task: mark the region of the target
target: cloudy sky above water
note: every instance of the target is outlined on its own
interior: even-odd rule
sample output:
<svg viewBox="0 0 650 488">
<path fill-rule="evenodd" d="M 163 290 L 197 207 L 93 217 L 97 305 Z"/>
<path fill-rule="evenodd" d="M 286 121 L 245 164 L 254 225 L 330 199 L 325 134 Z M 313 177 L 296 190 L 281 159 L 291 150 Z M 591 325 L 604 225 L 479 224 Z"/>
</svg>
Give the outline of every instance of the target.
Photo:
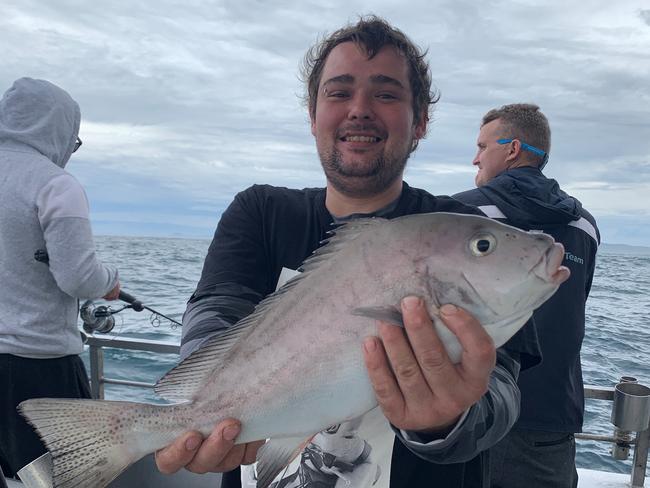
<svg viewBox="0 0 650 488">
<path fill-rule="evenodd" d="M 475 142 L 481 116 L 490 108 L 513 102 L 537 102 L 550 120 L 553 136 L 551 158 L 546 171 L 598 218 L 604 242 L 650 246 L 650 5 L 646 0 L 520 1 L 391 0 L 269 1 L 242 0 L 157 2 L 47 0 L 3 1 L 0 5 L 0 45 L 2 49 L 1 92 L 20 76 L 45 78 L 67 89 L 82 107 L 81 148 L 66 168 L 83 183 L 90 199 L 93 228 L 99 234 L 211 237 L 220 215 L 235 193 L 257 182 L 293 187 L 322 186 L 324 182 L 301 96 L 304 91 L 297 72 L 305 50 L 321 36 L 364 14 L 374 13 L 388 19 L 428 51 L 434 81 L 441 94 L 428 135 L 410 161 L 405 180 L 437 194 L 449 194 L 473 187 Z"/>
</svg>

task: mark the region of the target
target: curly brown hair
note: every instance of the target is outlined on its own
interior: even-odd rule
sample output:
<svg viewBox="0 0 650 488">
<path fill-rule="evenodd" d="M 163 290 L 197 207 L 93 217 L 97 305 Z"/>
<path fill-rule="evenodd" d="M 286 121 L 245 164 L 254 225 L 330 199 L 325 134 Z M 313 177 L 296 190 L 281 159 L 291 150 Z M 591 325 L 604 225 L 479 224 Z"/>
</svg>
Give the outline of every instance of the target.
<svg viewBox="0 0 650 488">
<path fill-rule="evenodd" d="M 413 99 L 414 123 L 419 124 L 424 116 L 428 122 L 430 112 L 433 106 L 440 98 L 438 91 L 432 88 L 431 74 L 428 63 L 425 59 L 426 51 L 422 51 L 401 31 L 393 27 L 385 19 L 373 15 L 360 18 L 356 24 L 350 24 L 336 31 L 323 39 L 309 49 L 304 58 L 301 69 L 301 77 L 306 85 L 305 101 L 311 118 L 314 119 L 318 94 L 318 88 L 321 80 L 323 69 L 329 54 L 337 46 L 345 42 L 355 42 L 367 55 L 370 60 L 385 46 L 394 46 L 405 58 L 409 68 L 409 80 Z"/>
</svg>

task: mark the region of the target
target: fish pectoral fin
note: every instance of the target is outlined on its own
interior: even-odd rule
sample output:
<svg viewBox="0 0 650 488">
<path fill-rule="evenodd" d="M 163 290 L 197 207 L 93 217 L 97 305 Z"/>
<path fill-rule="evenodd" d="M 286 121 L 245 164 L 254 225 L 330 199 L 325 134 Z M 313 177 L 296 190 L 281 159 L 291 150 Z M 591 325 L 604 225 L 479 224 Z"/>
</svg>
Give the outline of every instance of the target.
<svg viewBox="0 0 650 488">
<path fill-rule="evenodd" d="M 313 434 L 306 439 L 302 437 L 288 438 L 281 438 L 271 439 L 262 446 L 258 452 L 257 457 L 257 488 L 267 488 L 273 481 L 281 471 L 287 467 L 309 442 L 313 438 Z"/>
<path fill-rule="evenodd" d="M 398 326 L 403 328 L 404 326 L 402 313 L 394 307 L 389 306 L 387 307 L 359 307 L 352 310 L 352 315 L 362 316 L 378 320 Z"/>
</svg>

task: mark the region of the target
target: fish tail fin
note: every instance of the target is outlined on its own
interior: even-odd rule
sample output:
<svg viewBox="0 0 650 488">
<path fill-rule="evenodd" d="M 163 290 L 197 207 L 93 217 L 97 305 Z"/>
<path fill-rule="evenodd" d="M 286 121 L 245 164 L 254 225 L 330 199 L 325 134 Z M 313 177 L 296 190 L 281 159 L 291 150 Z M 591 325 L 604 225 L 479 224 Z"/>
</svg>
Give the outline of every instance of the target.
<svg viewBox="0 0 650 488">
<path fill-rule="evenodd" d="M 36 430 L 52 456 L 53 466 L 53 487 L 58 488 L 101 488 L 107 485 L 130 465 L 154 449 L 148 450 L 142 438 L 146 433 L 135 434 L 132 427 L 144 410 L 156 406 L 124 402 L 38 398 L 22 402 L 18 408 L 20 412 Z"/>
</svg>

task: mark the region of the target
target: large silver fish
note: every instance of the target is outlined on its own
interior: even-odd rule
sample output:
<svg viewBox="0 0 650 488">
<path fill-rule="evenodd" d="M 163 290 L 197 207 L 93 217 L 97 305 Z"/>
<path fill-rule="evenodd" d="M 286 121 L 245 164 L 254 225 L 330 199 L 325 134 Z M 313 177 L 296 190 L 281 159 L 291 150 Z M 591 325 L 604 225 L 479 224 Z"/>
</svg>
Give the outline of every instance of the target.
<svg viewBox="0 0 650 488">
<path fill-rule="evenodd" d="M 444 213 L 410 215 L 392 220 L 360 219 L 339 227 L 331 240 L 304 263 L 302 273 L 258 305 L 254 313 L 180 363 L 159 381 L 155 390 L 166 399 L 184 402 L 166 406 L 127 402 L 48 399 L 31 399 L 19 405 L 22 413 L 36 429 L 53 456 L 55 488 L 83 487 L 102 488 L 133 462 L 166 445 L 186 430 L 195 429 L 207 435 L 222 418 L 235 417 L 243 423 L 237 443 L 271 438 L 258 453 L 258 486 L 266 487 L 308 438 L 331 425 L 355 418 L 376 407 L 376 400 L 363 362 L 362 343 L 366 336 L 375 335 L 378 319 L 401 325 L 400 300 L 409 294 L 423 297 L 451 359 L 457 363 L 461 353 L 460 344 L 439 318 L 438 307 L 449 302 L 466 309 L 478 319 L 498 346 L 505 343 L 570 274 L 562 265 L 565 250 L 549 236 L 541 233 L 528 233 L 483 217 Z"/>
</svg>

